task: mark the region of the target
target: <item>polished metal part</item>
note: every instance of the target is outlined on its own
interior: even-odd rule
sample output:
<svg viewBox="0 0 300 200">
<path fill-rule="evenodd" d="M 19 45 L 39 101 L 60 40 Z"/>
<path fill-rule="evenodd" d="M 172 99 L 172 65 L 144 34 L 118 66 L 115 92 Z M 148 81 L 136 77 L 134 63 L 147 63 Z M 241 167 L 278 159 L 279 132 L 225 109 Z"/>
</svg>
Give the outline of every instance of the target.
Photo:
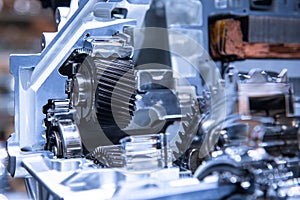
<svg viewBox="0 0 300 200">
<path fill-rule="evenodd" d="M 58 7 L 56 14 L 57 32 L 50 35 L 45 32 L 41 55 L 11 55 L 11 71 L 15 79 L 15 132 L 7 142 L 9 160 L 7 168 L 12 177 L 24 177 L 29 198 L 34 199 L 218 199 L 297 199 L 299 195 L 300 120 L 293 111 L 293 92 L 285 69 L 276 74 L 255 68 L 248 73 L 239 72 L 232 64 L 225 70 L 223 80 L 218 70 L 223 63 L 214 63 L 209 57 L 209 20 L 228 15 L 244 15 L 250 12 L 259 15 L 264 12 L 244 9 L 245 5 L 254 5 L 255 1 L 225 0 L 215 0 L 209 1 L 189 0 L 185 2 L 178 0 L 72 0 L 69 8 Z M 290 6 L 297 1 L 272 1 L 276 6 L 276 11 L 266 14 L 297 15 L 296 7 Z M 271 106 L 267 103 L 257 105 L 261 97 L 278 100 Z M 158 27 L 165 26 L 169 29 L 150 28 L 140 29 L 143 25 L 152 25 L 154 20 Z M 150 62 L 144 65 L 143 61 L 153 57 L 160 61 Z M 261 60 L 251 66 L 260 67 Z M 139 63 L 139 56 L 147 58 Z M 152 18 L 144 23 L 145 17 Z M 263 107 L 263 112 L 255 112 Z M 294 64 L 299 61 L 287 61 Z M 165 24 L 160 24 L 165 19 Z"/>
<path fill-rule="evenodd" d="M 157 134 L 153 135 L 147 135 L 131 136 L 123 138 L 120 142 L 122 153 L 124 160 L 124 168 L 129 171 L 133 173 L 148 173 L 165 168 L 169 168 L 172 167 L 172 152 L 169 145 L 169 140 L 167 134 Z"/>
<path fill-rule="evenodd" d="M 97 164 L 103 165 L 107 167 L 116 168 L 120 168 L 124 167 L 125 163 L 121 148 L 121 146 L 119 145 L 112 145 L 108 146 L 100 146 L 95 149 L 92 153 L 93 157 L 95 157 Z"/>
<path fill-rule="evenodd" d="M 137 1 L 120 1 L 109 4 L 113 7 L 126 8 L 128 12 L 126 19 L 116 19 L 106 20 L 94 14 L 101 5 L 106 3 L 97 0 L 85 1 L 72 1 L 67 21 L 59 27 L 58 31 L 53 39 L 44 49 L 41 54 L 23 55 L 11 55 L 11 72 L 15 79 L 15 125 L 15 130 L 13 135 L 9 138 L 7 147 L 10 160 L 10 166 L 9 171 L 13 176 L 20 177 L 26 175 L 20 165 L 24 156 L 20 149 L 24 149 L 36 152 L 42 150 L 46 140 L 43 136 L 44 129 L 42 122 L 44 117 L 41 108 L 47 103 L 48 99 L 66 99 L 65 88 L 65 84 L 67 77 L 57 72 L 63 64 L 74 50 L 83 48 L 85 38 L 89 35 L 96 37 L 104 37 L 111 36 L 117 33 L 123 33 L 124 27 L 142 25 L 146 10 L 149 8 L 149 1 L 141 3 Z M 29 120 L 33 117 L 36 120 Z"/>
<path fill-rule="evenodd" d="M 61 158 L 80 157 L 82 153 L 82 144 L 80 134 L 76 124 L 75 123 L 73 117 L 74 110 L 70 108 L 70 104 L 69 100 L 49 100 L 47 105 L 43 106 L 43 112 L 47 115 L 44 121 L 47 128 L 46 133 L 46 140 L 47 142 L 45 146 L 45 150 L 51 151 L 54 155 Z"/>
<path fill-rule="evenodd" d="M 80 136 L 79 131 L 76 124 L 71 120 L 61 120 L 58 122 L 58 126 L 60 134 L 61 134 L 62 146 L 63 153 L 62 156 L 67 158 L 69 157 L 80 156 L 82 152 L 82 145 Z"/>
<path fill-rule="evenodd" d="M 213 184 L 204 185 L 199 187 L 199 180 L 192 178 L 178 179 L 179 175 L 179 168 L 163 169 L 146 174 L 125 173 L 125 171 L 112 169 L 96 169 L 88 162 L 84 159 L 53 160 L 46 157 L 37 156 L 30 158 L 24 159 L 23 165 L 31 176 L 26 178 L 27 182 L 33 188 L 29 188 L 32 195 L 33 199 L 72 199 L 76 198 L 103 199 L 124 199 L 125 195 L 127 199 L 146 199 L 161 198 L 169 196 L 189 195 L 192 191 L 198 193 L 217 186 Z M 35 181 L 34 185 L 31 181 Z"/>
<path fill-rule="evenodd" d="M 283 69 L 280 74 L 276 77 L 269 77 L 267 73 L 260 69 L 252 69 L 249 73 L 245 80 L 238 83 L 238 99 L 239 103 L 238 106 L 238 110 L 239 114 L 244 115 L 250 115 L 251 108 L 250 103 L 250 98 L 264 98 L 273 97 L 281 95 L 284 97 L 283 107 L 284 107 L 286 117 L 287 116 L 292 116 L 294 112 L 293 104 L 291 96 L 292 96 L 292 90 L 291 86 L 287 81 L 287 73 L 286 69 Z M 259 88 L 259 90 L 256 89 Z"/>
<path fill-rule="evenodd" d="M 203 120 L 203 116 L 201 117 L 197 104 L 193 105 L 191 114 L 188 113 L 183 119 L 181 123 L 180 129 L 178 133 L 171 141 L 171 148 L 173 151 L 173 155 L 175 159 L 178 159 L 190 146 L 192 142 L 198 131 L 198 127 L 202 120 Z"/>
</svg>

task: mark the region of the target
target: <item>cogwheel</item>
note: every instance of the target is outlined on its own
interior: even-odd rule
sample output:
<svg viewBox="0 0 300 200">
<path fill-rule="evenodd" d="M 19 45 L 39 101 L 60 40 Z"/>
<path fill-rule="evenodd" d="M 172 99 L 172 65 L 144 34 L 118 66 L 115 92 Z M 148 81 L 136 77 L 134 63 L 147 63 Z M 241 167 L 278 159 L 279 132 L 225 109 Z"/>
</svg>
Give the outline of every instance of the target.
<svg viewBox="0 0 300 200">
<path fill-rule="evenodd" d="M 96 113 L 98 121 L 102 129 L 109 139 L 115 144 L 117 144 L 121 138 L 122 138 L 128 135 L 122 131 L 125 127 L 127 127 L 131 120 L 135 106 L 134 102 L 135 100 L 135 85 L 134 66 L 131 60 L 125 60 L 117 59 L 111 60 L 100 58 L 102 59 L 95 59 L 94 61 L 96 69 L 96 73 L 97 85 L 95 96 L 95 101 Z"/>
<path fill-rule="evenodd" d="M 190 146 L 194 138 L 197 133 L 199 125 L 203 119 L 200 114 L 200 112 L 197 104 L 194 104 L 191 108 L 191 113 L 186 114 L 186 116 L 182 119 L 180 131 L 176 135 L 170 142 L 170 147 L 172 151 L 173 156 L 173 160 L 177 159 L 186 152 L 186 151 Z M 124 161 L 123 159 L 120 145 L 113 145 L 111 146 L 100 146 L 95 149 L 92 154 L 96 160 L 105 166 L 110 167 L 124 167 Z"/>
<path fill-rule="evenodd" d="M 92 51 L 90 49 L 84 48 L 78 48 L 80 49 L 76 49 L 75 52 L 77 54 L 85 54 L 91 56 L 92 55 Z"/>
<path fill-rule="evenodd" d="M 124 167 L 125 163 L 124 159 L 122 155 L 121 146 L 119 145 L 113 145 L 109 146 L 100 146 L 96 148 L 95 149 L 92 153 L 93 157 L 99 162 L 103 165 L 107 167 L 119 168 Z"/>
<path fill-rule="evenodd" d="M 185 153 L 185 152 L 190 146 L 193 140 L 197 133 L 198 129 L 198 127 L 203 118 L 204 117 L 201 117 L 198 105 L 194 103 L 191 108 L 192 112 L 185 115 L 187 116 L 183 118 L 181 122 L 181 126 L 177 134 L 170 142 L 170 146 L 173 152 L 173 156 L 174 156 L 173 160 L 175 160 Z"/>
</svg>

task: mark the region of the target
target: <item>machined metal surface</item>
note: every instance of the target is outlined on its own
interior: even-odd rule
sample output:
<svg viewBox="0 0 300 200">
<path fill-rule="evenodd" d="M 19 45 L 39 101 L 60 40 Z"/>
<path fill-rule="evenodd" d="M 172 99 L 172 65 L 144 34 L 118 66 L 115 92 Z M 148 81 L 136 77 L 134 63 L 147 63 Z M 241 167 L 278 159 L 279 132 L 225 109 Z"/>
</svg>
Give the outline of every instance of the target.
<svg viewBox="0 0 300 200">
<path fill-rule="evenodd" d="M 300 120 L 294 111 L 293 87 L 287 75 L 288 70 L 278 70 L 276 63 L 289 67 L 298 65 L 299 60 L 287 61 L 262 60 L 258 61 L 223 59 L 224 63 L 215 62 L 210 58 L 209 27 L 214 21 L 232 16 L 268 16 L 273 19 L 278 15 L 284 18 L 299 18 L 299 7 L 296 1 L 189 0 L 185 2 L 178 0 L 111 0 L 107 1 L 93 0 L 72 0 L 69 7 L 58 7 L 56 13 L 57 33 L 45 34 L 42 43 L 44 50 L 38 55 L 11 55 L 11 71 L 15 79 L 15 131 L 7 141 L 8 163 L 7 169 L 12 176 L 24 178 L 29 198 L 35 199 L 229 199 L 296 199 L 300 197 L 299 188 Z M 267 65 L 274 66 L 275 72 L 269 69 L 256 69 Z M 252 63 L 243 70 L 237 66 L 242 64 Z M 261 39 L 260 35 L 252 35 L 254 39 Z"/>
<path fill-rule="evenodd" d="M 44 127 L 41 122 L 44 117 L 41 108 L 47 103 L 48 99 L 66 99 L 65 88 L 64 87 L 67 77 L 60 74 L 58 70 L 73 51 L 82 48 L 84 39 L 87 35 L 100 36 L 100 37 L 111 36 L 116 33 L 122 33 L 124 26 L 132 26 L 136 25 L 136 19 L 140 19 L 137 24 L 140 26 L 146 11 L 150 5 L 146 2 L 131 2 L 124 1 L 112 3 L 108 3 L 111 8 L 125 6 L 128 10 L 127 19 L 109 20 L 93 14 L 98 12 L 99 6 L 104 3 L 96 1 L 88 1 L 84 2 L 72 1 L 70 12 L 65 23 L 60 26 L 56 35 L 40 54 L 24 55 L 11 55 L 11 72 L 15 78 L 15 89 L 16 93 L 15 98 L 15 132 L 8 142 L 8 152 L 11 158 L 12 167 L 10 172 L 16 176 L 25 176 L 24 171 L 19 173 L 19 168 L 22 158 L 18 156 L 20 149 L 30 149 L 36 151 L 42 150 L 45 143 L 43 136 Z M 37 120 L 28 120 L 33 117 Z"/>
<path fill-rule="evenodd" d="M 67 199 L 78 198 L 101 199 L 123 199 L 126 195 L 126 199 L 150 199 L 163 198 L 168 196 L 189 194 L 191 192 L 199 192 L 202 190 L 206 190 L 211 185 L 199 187 L 199 183 L 197 179 L 191 178 L 187 178 L 183 180 L 177 180 L 179 169 L 164 169 L 148 174 L 140 174 L 128 173 L 111 169 L 95 169 L 83 159 L 76 159 L 65 161 L 63 160 L 57 161 L 37 156 L 37 157 L 24 160 L 24 166 L 32 177 L 27 178 L 29 182 L 34 180 L 39 189 L 37 194 L 40 196 L 35 196 L 35 199 Z M 49 175 L 51 175 L 52 179 L 48 179 Z M 155 195 L 150 194 L 155 191 Z"/>
</svg>

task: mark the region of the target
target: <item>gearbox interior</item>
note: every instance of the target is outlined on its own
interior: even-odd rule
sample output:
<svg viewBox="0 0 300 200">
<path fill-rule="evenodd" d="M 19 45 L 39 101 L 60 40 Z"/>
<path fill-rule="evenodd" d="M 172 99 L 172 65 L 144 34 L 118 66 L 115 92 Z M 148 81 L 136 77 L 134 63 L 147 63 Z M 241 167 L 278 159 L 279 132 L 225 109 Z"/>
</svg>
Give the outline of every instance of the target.
<svg viewBox="0 0 300 200">
<path fill-rule="evenodd" d="M 10 55 L 10 67 L 15 83 L 14 132 L 7 141 L 7 171 L 13 178 L 24 178 L 29 199 L 229 199 L 300 199 L 300 116 L 300 74 L 297 68 L 300 64 L 300 16 L 299 1 L 251 0 L 246 1 L 236 0 L 189 0 L 185 1 L 177 0 L 72 0 L 68 1 L 40 1 L 44 7 L 52 7 L 56 17 L 57 33 L 43 34 L 41 54 Z"/>
</svg>

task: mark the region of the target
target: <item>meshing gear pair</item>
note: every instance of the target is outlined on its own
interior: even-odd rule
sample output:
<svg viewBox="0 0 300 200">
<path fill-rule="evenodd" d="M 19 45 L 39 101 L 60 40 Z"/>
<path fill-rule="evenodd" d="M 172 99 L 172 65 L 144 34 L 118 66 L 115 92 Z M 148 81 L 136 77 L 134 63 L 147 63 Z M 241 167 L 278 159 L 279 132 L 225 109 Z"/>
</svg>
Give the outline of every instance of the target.
<svg viewBox="0 0 300 200">
<path fill-rule="evenodd" d="M 167 121 L 167 117 L 163 116 L 159 116 L 161 121 L 165 121 L 162 126 L 152 127 L 143 127 L 134 125 L 134 119 L 136 112 L 136 106 L 137 98 L 140 98 L 136 88 L 137 71 L 130 56 L 120 57 L 113 55 L 106 57 L 94 55 L 91 52 L 81 48 L 74 53 L 72 62 L 73 74 L 69 76 L 69 80 L 67 84 L 70 102 L 70 109 L 74 111 L 74 120 L 78 127 L 83 145 L 90 152 L 94 152 L 94 157 L 103 157 L 103 154 L 109 155 L 109 148 L 105 148 L 105 152 L 98 156 L 96 152 L 103 152 L 101 147 L 113 144 L 118 144 L 119 140 L 127 136 L 138 134 L 159 133 L 167 128 L 164 126 Z M 211 113 L 201 113 L 197 95 L 192 97 L 188 109 L 180 110 L 179 116 L 173 118 L 173 122 L 180 122 L 180 126 L 175 135 L 170 140 L 170 146 L 173 152 L 173 160 L 178 159 L 190 146 L 198 130 L 199 125 L 208 115 L 212 117 L 217 125 L 225 115 L 225 104 L 220 104 L 213 108 Z M 189 60 L 189 57 L 183 54 L 182 58 L 194 67 L 201 75 L 204 71 L 203 79 L 212 94 L 218 91 L 218 95 L 212 95 L 211 104 L 219 101 L 213 98 L 225 99 L 219 82 L 208 78 L 218 74 L 214 63 L 208 59 L 206 63 L 199 64 L 194 60 Z M 146 44 L 145 48 L 163 49 L 160 44 Z M 169 89 L 163 85 L 162 88 L 170 90 L 179 102 L 178 91 L 173 88 Z M 195 44 L 201 51 L 201 57 L 208 57 L 199 44 Z M 185 79 L 185 76 L 180 77 L 180 73 L 171 70 L 177 76 L 172 81 L 177 78 Z M 161 101 L 157 101 L 152 107 L 161 107 Z M 201 153 L 207 154 L 210 148 L 205 144 L 205 150 Z M 157 30 L 151 29 L 146 29 L 142 32 L 148 31 L 157 34 Z M 180 55 L 184 50 L 175 50 L 174 54 Z M 216 141 L 209 141 L 209 146 L 213 146 Z M 186 40 L 191 40 L 188 36 L 181 35 Z M 159 32 L 166 31 L 159 29 Z M 178 33 L 173 33 L 178 37 Z M 203 70 L 200 65 L 204 65 Z M 212 69 L 207 69 L 208 65 Z M 113 152 L 117 151 L 113 147 Z M 196 42 L 192 40 L 190 43 Z"/>
</svg>

